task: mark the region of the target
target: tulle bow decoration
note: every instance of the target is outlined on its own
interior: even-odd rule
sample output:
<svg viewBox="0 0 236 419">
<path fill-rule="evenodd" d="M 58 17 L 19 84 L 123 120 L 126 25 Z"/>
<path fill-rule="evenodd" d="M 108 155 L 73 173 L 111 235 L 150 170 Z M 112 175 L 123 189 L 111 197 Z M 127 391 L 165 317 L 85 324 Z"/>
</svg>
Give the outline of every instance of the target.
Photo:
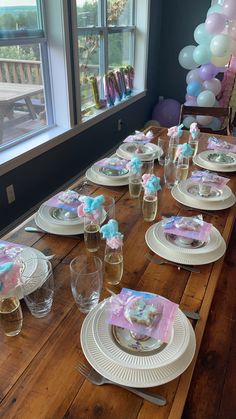
<svg viewBox="0 0 236 419">
<path fill-rule="evenodd" d="M 4 296 L 5 295 L 10 291 L 15 288 L 18 283 L 20 274 L 20 265 L 16 263 L 11 262 L 8 262 L 0 264 L 0 294 L 1 292 Z"/>
<path fill-rule="evenodd" d="M 184 124 L 180 124 L 179 126 L 174 126 L 168 129 L 167 135 L 170 137 L 176 138 L 180 138 L 181 137 L 183 133 L 183 129 L 182 129 L 184 126 Z"/>
<path fill-rule="evenodd" d="M 123 245 L 123 236 L 118 230 L 118 222 L 115 220 L 113 219 L 109 220 L 109 222 L 101 227 L 100 231 L 104 239 L 105 238 L 107 242 L 107 243 L 111 248 L 115 249 Z"/>
<path fill-rule="evenodd" d="M 145 190 L 145 192 L 150 193 L 154 193 L 161 189 L 160 182 L 160 178 L 156 177 L 155 175 L 149 174 L 144 174 L 142 177 L 142 184 Z"/>
<path fill-rule="evenodd" d="M 127 168 L 134 174 L 138 174 L 141 173 L 142 164 L 141 160 L 137 157 L 132 157 L 131 161 L 127 164 Z"/>
<path fill-rule="evenodd" d="M 176 156 L 179 157 L 188 157 L 192 155 L 193 154 L 193 150 L 191 146 L 187 143 L 183 143 L 185 144 L 181 144 L 177 147 Z"/>
<path fill-rule="evenodd" d="M 82 204 L 78 206 L 77 211 L 79 217 L 90 216 L 90 218 L 97 219 L 100 217 L 103 210 L 104 197 L 103 195 L 99 195 L 99 196 L 92 198 L 94 197 L 84 196 L 80 197 L 80 202 L 81 200 Z"/>
<path fill-rule="evenodd" d="M 198 126 L 196 122 L 193 122 L 190 126 L 190 132 L 193 139 L 197 139 L 200 133 L 200 128 L 199 130 Z"/>
</svg>

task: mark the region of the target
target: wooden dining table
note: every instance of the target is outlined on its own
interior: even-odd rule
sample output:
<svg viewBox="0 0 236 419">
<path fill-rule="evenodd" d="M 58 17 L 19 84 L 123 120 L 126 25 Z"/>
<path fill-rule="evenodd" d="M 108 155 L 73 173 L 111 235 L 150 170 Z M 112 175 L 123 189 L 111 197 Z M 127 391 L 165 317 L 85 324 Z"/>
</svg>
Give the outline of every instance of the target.
<svg viewBox="0 0 236 419">
<path fill-rule="evenodd" d="M 114 385 L 95 386 L 79 373 L 77 367 L 80 362 L 88 364 L 83 353 L 80 338 L 81 327 L 86 316 L 80 312 L 72 296 L 70 285 L 70 261 L 85 252 L 83 234 L 79 238 L 62 236 L 45 233 L 29 233 L 25 231 L 25 226 L 35 226 L 34 214 L 6 235 L 2 239 L 32 247 L 41 251 L 46 255 L 56 255 L 52 260 L 54 270 L 55 288 L 54 301 L 51 312 L 45 318 L 37 319 L 32 316 L 22 300 L 23 318 L 22 332 L 16 337 L 7 337 L 1 331 L 0 338 L 0 417 L 6 419 L 72 418 L 139 419 L 167 418 L 172 419 L 181 418 L 199 351 L 212 301 L 221 272 L 224 256 L 215 262 L 198 266 L 201 273 L 189 272 L 167 264 L 158 266 L 146 258 L 147 253 L 153 254 L 145 242 L 145 234 L 150 225 L 161 220 L 164 216 L 173 215 L 191 216 L 201 214 L 200 210 L 186 210 L 172 197 L 170 189 L 163 187 L 159 194 L 158 215 L 152 224 L 143 220 L 141 208 L 141 199 L 130 199 L 128 186 L 114 187 L 106 187 L 87 182 L 81 176 L 72 183 L 70 188 L 86 194 L 97 195 L 104 194 L 114 197 L 116 204 L 116 218 L 119 224 L 119 229 L 124 235 L 124 273 L 120 284 L 109 288 L 117 293 L 124 287 L 141 291 L 146 291 L 158 294 L 178 304 L 180 308 L 198 312 L 201 319 L 191 321 L 196 335 L 196 350 L 193 360 L 186 370 L 177 378 L 167 383 L 150 389 L 155 394 L 162 394 L 167 400 L 166 406 L 157 406 L 126 390 Z M 218 229 L 228 245 L 236 214 L 234 205 L 228 209 L 212 211 L 208 214 L 203 214 L 204 221 L 211 223 Z M 236 176 L 234 172 L 221 174 L 230 178 L 228 185 L 235 194 L 236 188 Z M 153 142 L 157 143 L 157 137 L 166 138 L 167 130 L 160 127 L 155 129 Z M 200 134 L 199 151 L 206 150 L 209 134 Z M 155 174 L 163 180 L 163 167 L 155 162 Z M 108 297 L 107 284 L 103 284 L 101 300 Z M 97 253 L 102 259 L 104 254 L 104 242 Z M 235 144 L 235 137 L 219 137 Z M 181 143 L 189 139 L 187 130 L 181 139 Z M 192 164 L 189 171 L 197 168 Z"/>
</svg>

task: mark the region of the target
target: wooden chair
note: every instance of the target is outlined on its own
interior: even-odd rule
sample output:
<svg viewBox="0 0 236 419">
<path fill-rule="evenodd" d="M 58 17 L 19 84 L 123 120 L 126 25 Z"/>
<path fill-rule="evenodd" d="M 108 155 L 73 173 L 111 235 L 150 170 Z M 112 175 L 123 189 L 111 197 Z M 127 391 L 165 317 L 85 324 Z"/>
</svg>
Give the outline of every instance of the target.
<svg viewBox="0 0 236 419">
<path fill-rule="evenodd" d="M 179 123 L 182 123 L 185 116 L 196 116 L 198 115 L 211 116 L 222 119 L 222 128 L 218 130 L 213 130 L 209 128 L 200 127 L 201 132 L 213 133 L 221 135 L 232 135 L 233 126 L 231 122 L 232 112 L 232 108 L 230 107 L 225 108 L 219 107 L 208 107 L 190 106 L 182 105 L 180 113 Z"/>
</svg>

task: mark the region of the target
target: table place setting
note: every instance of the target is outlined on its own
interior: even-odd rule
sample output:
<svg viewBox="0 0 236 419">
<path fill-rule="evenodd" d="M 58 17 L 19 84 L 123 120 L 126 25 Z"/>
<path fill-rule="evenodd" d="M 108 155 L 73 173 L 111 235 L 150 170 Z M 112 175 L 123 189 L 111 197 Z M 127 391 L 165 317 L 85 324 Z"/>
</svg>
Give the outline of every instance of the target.
<svg viewBox="0 0 236 419">
<path fill-rule="evenodd" d="M 125 166 L 127 166 L 128 160 L 113 155 L 113 156 L 103 159 L 94 163 L 86 172 L 86 178 L 90 181 L 97 184 L 104 186 L 123 186 L 128 185 L 129 181 L 128 182 L 129 176 L 129 169 Z"/>
<path fill-rule="evenodd" d="M 205 150 L 196 155 L 193 159 L 194 164 L 201 167 L 205 169 L 212 170 L 219 172 L 235 172 L 236 170 L 236 156 L 234 153 L 230 152 L 226 152 L 215 150 Z"/>
<path fill-rule="evenodd" d="M 145 238 L 146 244 L 154 253 L 168 261 L 174 262 L 178 265 L 201 265 L 213 262 L 223 256 L 226 250 L 226 244 L 223 238 L 217 229 L 211 224 L 204 222 L 201 216 L 187 217 L 174 216 L 174 217 L 167 218 L 153 225 L 146 231 Z M 205 235 L 200 234 L 205 230 Z"/>
<path fill-rule="evenodd" d="M 89 364 L 102 376 L 118 385 L 138 388 L 153 387 L 169 382 L 182 374 L 191 362 L 195 352 L 196 345 L 194 332 L 189 321 L 183 312 L 179 309 L 177 304 L 173 303 L 165 298 L 152 293 L 135 291 L 123 288 L 119 295 L 115 294 L 101 302 L 88 313 L 82 325 L 80 339 L 83 352 Z M 80 367 L 80 372 L 89 379 L 89 372 Z M 145 398 L 142 394 L 139 395 Z"/>
</svg>

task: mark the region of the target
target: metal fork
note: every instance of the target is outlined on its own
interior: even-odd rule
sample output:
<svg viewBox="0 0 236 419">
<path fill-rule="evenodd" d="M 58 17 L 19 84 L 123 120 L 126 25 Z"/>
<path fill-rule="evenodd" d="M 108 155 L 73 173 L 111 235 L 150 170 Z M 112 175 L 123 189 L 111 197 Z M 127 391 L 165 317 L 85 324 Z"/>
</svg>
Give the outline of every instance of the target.
<svg viewBox="0 0 236 419">
<path fill-rule="evenodd" d="M 145 256 L 152 262 L 158 265 L 166 264 L 175 266 L 179 269 L 177 270 L 183 269 L 192 272 L 196 273 L 200 273 L 200 271 L 199 269 L 194 267 L 190 265 L 186 265 L 173 262 L 160 258 L 158 258 L 154 256 L 147 253 Z"/>
<path fill-rule="evenodd" d="M 162 406 L 166 405 L 167 401 L 166 400 L 163 396 L 154 394 L 142 389 L 138 389 L 118 384 L 105 378 L 91 367 L 88 366 L 82 363 L 79 363 L 77 367 L 78 371 L 92 383 L 96 385 L 110 384 L 118 386 L 123 388 L 141 397 L 146 400 L 151 402 L 157 405 Z"/>
</svg>

